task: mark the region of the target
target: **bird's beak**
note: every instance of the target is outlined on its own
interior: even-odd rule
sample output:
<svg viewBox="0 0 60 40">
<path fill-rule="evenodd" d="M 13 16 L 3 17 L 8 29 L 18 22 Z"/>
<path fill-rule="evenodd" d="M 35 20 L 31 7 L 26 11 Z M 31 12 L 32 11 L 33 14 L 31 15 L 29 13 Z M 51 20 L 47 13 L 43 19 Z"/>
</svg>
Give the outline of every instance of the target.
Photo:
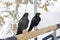
<svg viewBox="0 0 60 40">
<path fill-rule="evenodd" d="M 38 15 L 41 16 L 43 14 Z"/>
<path fill-rule="evenodd" d="M 40 15 L 42 15 L 41 13 Z"/>
</svg>

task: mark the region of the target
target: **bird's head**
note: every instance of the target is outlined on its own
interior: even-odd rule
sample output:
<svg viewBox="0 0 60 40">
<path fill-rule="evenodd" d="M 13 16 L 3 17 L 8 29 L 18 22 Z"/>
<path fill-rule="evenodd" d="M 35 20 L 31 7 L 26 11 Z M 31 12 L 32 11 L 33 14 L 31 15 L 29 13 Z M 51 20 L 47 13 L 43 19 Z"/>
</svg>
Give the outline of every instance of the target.
<svg viewBox="0 0 60 40">
<path fill-rule="evenodd" d="M 27 17 L 29 14 L 29 12 L 28 14 L 27 12 L 23 15 Z"/>
<path fill-rule="evenodd" d="M 36 17 L 37 16 L 41 15 L 41 13 L 36 13 Z"/>
</svg>

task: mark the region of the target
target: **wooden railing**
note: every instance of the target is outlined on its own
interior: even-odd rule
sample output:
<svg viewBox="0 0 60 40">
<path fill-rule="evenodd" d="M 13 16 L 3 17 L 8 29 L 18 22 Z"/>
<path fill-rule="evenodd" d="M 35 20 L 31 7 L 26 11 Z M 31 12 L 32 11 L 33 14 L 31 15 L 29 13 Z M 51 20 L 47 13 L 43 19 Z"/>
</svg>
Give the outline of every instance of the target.
<svg viewBox="0 0 60 40">
<path fill-rule="evenodd" d="M 45 28 L 40 29 L 36 31 L 32 31 L 28 33 L 24 34 L 22 34 L 15 36 L 17 39 L 18 40 L 27 40 L 37 36 L 48 32 L 53 31 L 59 28 L 57 25 L 53 25 Z"/>
</svg>

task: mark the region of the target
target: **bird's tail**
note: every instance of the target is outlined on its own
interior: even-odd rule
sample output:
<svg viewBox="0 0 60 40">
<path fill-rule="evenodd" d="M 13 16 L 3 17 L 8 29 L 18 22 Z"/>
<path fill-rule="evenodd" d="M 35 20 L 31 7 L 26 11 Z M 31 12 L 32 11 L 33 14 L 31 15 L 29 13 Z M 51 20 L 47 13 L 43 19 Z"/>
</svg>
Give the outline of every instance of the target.
<svg viewBox="0 0 60 40">
<path fill-rule="evenodd" d="M 29 33 L 33 28 L 33 26 L 30 26 L 28 30 Z"/>
<path fill-rule="evenodd" d="M 21 34 L 22 34 L 22 31 L 20 30 L 18 30 L 16 35 Z"/>
</svg>

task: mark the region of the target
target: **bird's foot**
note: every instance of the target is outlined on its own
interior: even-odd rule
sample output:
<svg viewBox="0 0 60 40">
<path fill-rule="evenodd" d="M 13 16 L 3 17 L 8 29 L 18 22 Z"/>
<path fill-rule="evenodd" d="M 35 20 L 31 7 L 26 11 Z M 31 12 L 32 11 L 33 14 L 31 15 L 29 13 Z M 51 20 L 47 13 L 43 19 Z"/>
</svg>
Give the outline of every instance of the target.
<svg viewBox="0 0 60 40">
<path fill-rule="evenodd" d="M 27 34 L 29 32 L 27 30 L 23 30 L 23 34 Z"/>
<path fill-rule="evenodd" d="M 35 29 L 35 31 L 38 31 L 40 29 Z"/>
<path fill-rule="evenodd" d="M 39 29 L 36 29 L 37 32 Z"/>
</svg>

